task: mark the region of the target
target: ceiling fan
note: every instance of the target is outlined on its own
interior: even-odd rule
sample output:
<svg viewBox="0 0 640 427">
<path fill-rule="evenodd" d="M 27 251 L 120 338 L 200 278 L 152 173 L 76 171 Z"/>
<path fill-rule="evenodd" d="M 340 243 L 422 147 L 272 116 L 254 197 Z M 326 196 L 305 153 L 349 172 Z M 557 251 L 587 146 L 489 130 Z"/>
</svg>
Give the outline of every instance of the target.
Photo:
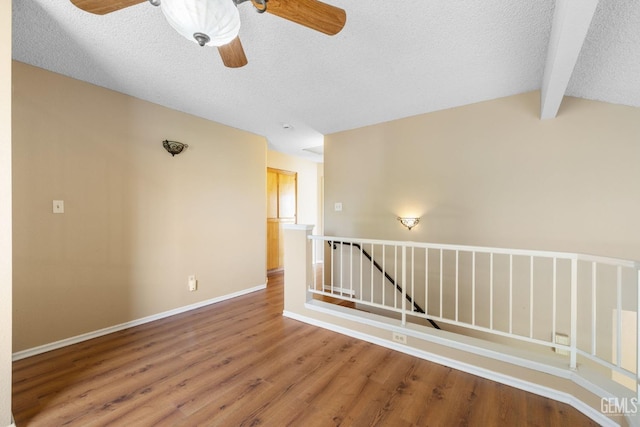
<svg viewBox="0 0 640 427">
<path fill-rule="evenodd" d="M 238 35 L 240 22 L 237 6 L 242 3 L 250 1 L 259 13 L 267 12 L 309 28 L 330 35 L 335 35 L 344 27 L 346 20 L 346 12 L 342 9 L 316 0 L 148 0 L 154 6 L 160 6 L 167 21 L 178 33 L 202 46 L 209 45 L 217 46 L 220 55 L 225 66 L 232 68 L 242 67 L 248 62 Z M 100 15 L 111 13 L 143 2 L 147 0 L 69 0 L 76 6 L 85 11 Z"/>
</svg>

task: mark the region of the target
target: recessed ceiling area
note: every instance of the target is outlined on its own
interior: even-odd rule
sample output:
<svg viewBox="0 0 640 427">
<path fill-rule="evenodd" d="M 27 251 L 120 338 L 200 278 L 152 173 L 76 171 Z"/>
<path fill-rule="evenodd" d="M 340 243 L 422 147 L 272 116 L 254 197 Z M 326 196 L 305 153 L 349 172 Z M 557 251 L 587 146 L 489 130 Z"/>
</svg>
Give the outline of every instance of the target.
<svg viewBox="0 0 640 427">
<path fill-rule="evenodd" d="M 541 116 L 555 117 L 563 95 L 640 107 L 640 3 L 636 0 L 498 0 L 475 2 L 459 0 L 410 2 L 406 1 L 365 2 L 341 0 L 325 1 L 346 11 L 346 26 L 336 36 L 328 36 L 267 13 L 258 14 L 249 1 L 238 6 L 241 21 L 240 36 L 249 63 L 241 68 L 225 68 L 215 48 L 198 46 L 173 31 L 158 8 L 146 2 L 101 17 L 76 8 L 69 0 L 13 0 L 13 59 L 217 122 L 265 136 L 271 149 L 319 161 L 323 158 L 318 152 L 325 134 L 535 90 L 542 90 Z"/>
</svg>

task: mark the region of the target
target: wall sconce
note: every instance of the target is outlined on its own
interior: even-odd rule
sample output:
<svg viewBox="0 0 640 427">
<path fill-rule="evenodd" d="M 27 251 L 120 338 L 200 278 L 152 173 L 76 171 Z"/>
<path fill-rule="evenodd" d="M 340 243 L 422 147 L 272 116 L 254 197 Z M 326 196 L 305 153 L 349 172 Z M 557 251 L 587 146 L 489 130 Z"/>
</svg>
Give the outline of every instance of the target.
<svg viewBox="0 0 640 427">
<path fill-rule="evenodd" d="M 420 220 L 420 218 L 410 217 L 398 217 L 397 220 L 404 226 L 410 230 L 418 224 Z"/>
<path fill-rule="evenodd" d="M 175 141 L 164 140 L 163 143 L 163 147 L 173 156 L 182 152 L 184 149 L 188 148 L 188 145 Z"/>
</svg>

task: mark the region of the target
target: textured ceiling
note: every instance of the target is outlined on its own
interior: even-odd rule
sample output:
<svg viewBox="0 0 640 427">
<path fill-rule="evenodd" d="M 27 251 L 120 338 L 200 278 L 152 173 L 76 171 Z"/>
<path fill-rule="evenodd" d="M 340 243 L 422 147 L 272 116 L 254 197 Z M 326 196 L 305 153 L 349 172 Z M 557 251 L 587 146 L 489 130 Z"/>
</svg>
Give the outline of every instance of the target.
<svg viewBox="0 0 640 427">
<path fill-rule="evenodd" d="M 225 68 L 215 48 L 202 48 L 178 35 L 166 22 L 160 10 L 146 2 L 102 17 L 83 12 L 66 0 L 13 0 L 13 58 L 27 63 L 175 109 L 265 136 L 273 149 L 318 160 L 322 157 L 303 149 L 322 146 L 323 135 L 385 121 L 540 89 L 546 72 L 552 74 L 547 53 L 553 29 L 572 27 L 565 22 L 554 24 L 555 0 L 522 0 L 374 1 L 325 0 L 347 11 L 347 24 L 338 35 L 330 37 L 268 14 L 257 14 L 249 2 L 239 5 L 242 25 L 240 35 L 249 63 L 241 69 Z M 562 94 L 640 107 L 640 3 L 636 0 L 590 0 L 598 5 L 585 22 L 589 31 L 570 46 L 578 56 L 576 63 L 569 61 L 566 85 L 560 85 Z M 562 61 L 566 51 L 559 48 L 556 59 Z M 557 0 L 562 2 L 580 5 L 582 0 Z M 285 122 L 294 128 L 283 129 Z"/>
</svg>

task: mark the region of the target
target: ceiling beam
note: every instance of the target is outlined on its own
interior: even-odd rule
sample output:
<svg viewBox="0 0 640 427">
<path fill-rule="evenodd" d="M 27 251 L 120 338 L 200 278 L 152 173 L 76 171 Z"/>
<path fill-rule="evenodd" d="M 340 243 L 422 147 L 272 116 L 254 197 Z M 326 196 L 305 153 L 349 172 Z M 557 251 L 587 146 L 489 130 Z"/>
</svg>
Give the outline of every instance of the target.
<svg viewBox="0 0 640 427">
<path fill-rule="evenodd" d="M 541 119 L 555 118 L 566 90 L 585 39 L 599 0 L 557 0 L 556 2 L 543 79 L 541 94 Z"/>
</svg>

